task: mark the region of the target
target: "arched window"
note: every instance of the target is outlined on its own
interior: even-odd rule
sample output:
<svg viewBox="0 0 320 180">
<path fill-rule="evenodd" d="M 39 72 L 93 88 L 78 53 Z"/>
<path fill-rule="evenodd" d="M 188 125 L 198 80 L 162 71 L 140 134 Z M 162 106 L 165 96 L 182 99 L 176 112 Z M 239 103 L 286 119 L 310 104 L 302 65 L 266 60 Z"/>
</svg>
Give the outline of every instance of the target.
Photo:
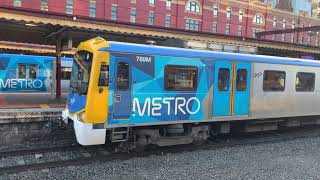
<svg viewBox="0 0 320 180">
<path fill-rule="evenodd" d="M 229 6 L 226 10 L 226 16 L 227 20 L 230 20 L 232 12 L 232 10 Z"/>
<path fill-rule="evenodd" d="M 189 11 L 193 12 L 200 13 L 200 8 L 199 4 L 195 1 L 189 1 L 186 6 L 186 10 Z"/>
<path fill-rule="evenodd" d="M 273 27 L 276 28 L 277 26 L 277 17 L 273 17 Z"/>
<path fill-rule="evenodd" d="M 256 14 L 254 17 L 253 22 L 259 24 L 264 24 L 264 17 L 260 14 Z"/>
<path fill-rule="evenodd" d="M 286 29 L 286 19 L 284 17 L 283 22 L 283 27 L 282 25 L 283 29 Z"/>
<path fill-rule="evenodd" d="M 218 5 L 215 4 L 213 7 L 213 14 L 214 16 L 218 16 L 219 9 Z"/>
<path fill-rule="evenodd" d="M 294 19 L 292 22 L 292 29 L 294 29 L 296 25 L 296 21 Z"/>
<path fill-rule="evenodd" d="M 244 12 L 241 8 L 239 11 L 239 22 L 242 22 L 244 14 Z"/>
</svg>

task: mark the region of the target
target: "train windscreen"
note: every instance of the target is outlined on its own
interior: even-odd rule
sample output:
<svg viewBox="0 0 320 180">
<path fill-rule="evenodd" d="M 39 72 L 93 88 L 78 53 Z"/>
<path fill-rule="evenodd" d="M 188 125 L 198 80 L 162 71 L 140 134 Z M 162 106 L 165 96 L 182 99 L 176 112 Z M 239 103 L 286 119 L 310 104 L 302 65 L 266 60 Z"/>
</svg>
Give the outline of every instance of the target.
<svg viewBox="0 0 320 180">
<path fill-rule="evenodd" d="M 72 93 L 76 93 L 80 95 L 87 95 L 90 77 L 93 54 L 89 52 L 85 51 L 79 51 L 75 54 L 74 59 L 74 61 L 72 69 L 70 84 L 70 90 Z"/>
</svg>

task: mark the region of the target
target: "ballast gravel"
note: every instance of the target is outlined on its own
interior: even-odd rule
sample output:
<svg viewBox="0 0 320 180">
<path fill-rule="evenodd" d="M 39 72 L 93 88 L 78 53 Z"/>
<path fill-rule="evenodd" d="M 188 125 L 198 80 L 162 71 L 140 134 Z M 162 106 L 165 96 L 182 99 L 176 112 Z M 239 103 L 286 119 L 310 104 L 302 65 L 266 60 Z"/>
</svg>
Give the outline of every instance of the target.
<svg viewBox="0 0 320 180">
<path fill-rule="evenodd" d="M 192 152 L 185 152 L 173 154 L 158 155 L 140 158 L 135 158 L 128 160 L 124 160 L 105 162 L 99 162 L 87 165 L 66 167 L 24 172 L 0 176 L 0 179 L 77 179 L 81 179 L 85 180 L 90 179 L 113 179 L 111 180 L 144 179 L 201 179 L 205 180 L 212 179 L 299 179 L 320 179 L 320 137 L 306 138 L 283 142 L 227 147 L 209 150 L 200 150 Z"/>
</svg>

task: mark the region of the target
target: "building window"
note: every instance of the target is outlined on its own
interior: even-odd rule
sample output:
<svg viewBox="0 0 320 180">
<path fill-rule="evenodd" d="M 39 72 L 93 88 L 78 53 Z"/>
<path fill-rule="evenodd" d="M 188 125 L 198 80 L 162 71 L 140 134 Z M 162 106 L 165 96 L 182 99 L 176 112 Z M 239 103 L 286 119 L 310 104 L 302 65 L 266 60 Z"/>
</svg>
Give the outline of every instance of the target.
<svg viewBox="0 0 320 180">
<path fill-rule="evenodd" d="M 243 28 L 242 26 L 238 26 L 238 36 L 242 36 L 242 32 Z"/>
<path fill-rule="evenodd" d="M 41 10 L 44 11 L 48 11 L 48 0 L 41 0 Z"/>
<path fill-rule="evenodd" d="M 266 70 L 263 75 L 263 90 L 266 91 L 284 91 L 285 89 L 285 84 L 286 74 L 284 71 L 280 71 Z"/>
<path fill-rule="evenodd" d="M 214 22 L 212 25 L 212 32 L 216 33 L 217 31 L 217 23 Z"/>
<path fill-rule="evenodd" d="M 292 22 L 292 29 L 294 29 L 296 24 L 296 21 L 294 19 Z"/>
<path fill-rule="evenodd" d="M 264 24 L 264 17 L 262 15 L 258 14 L 257 13 L 254 17 L 253 22 L 257 24 Z"/>
<path fill-rule="evenodd" d="M 156 4 L 155 3 L 155 0 L 149 0 L 149 4 L 152 5 Z"/>
<path fill-rule="evenodd" d="M 22 5 L 22 0 L 13 0 L 13 6 L 16 7 L 21 7 Z"/>
<path fill-rule="evenodd" d="M 154 12 L 149 12 L 149 19 L 148 24 L 150 25 L 154 25 Z"/>
<path fill-rule="evenodd" d="M 285 29 L 286 29 L 286 19 L 283 19 L 283 24 L 282 28 Z"/>
<path fill-rule="evenodd" d="M 172 0 L 166 0 L 166 6 L 167 8 L 171 8 L 172 4 Z"/>
<path fill-rule="evenodd" d="M 276 29 L 277 29 L 277 17 L 273 17 L 273 28 Z"/>
<path fill-rule="evenodd" d="M 215 4 L 213 7 L 213 14 L 214 16 L 218 16 L 219 9 L 218 5 Z"/>
<path fill-rule="evenodd" d="M 197 81 L 198 71 L 197 67 L 189 66 L 177 66 L 169 65 L 165 67 L 165 89 L 168 90 L 188 91 L 193 91 L 197 89 Z"/>
<path fill-rule="evenodd" d="M 166 15 L 165 23 L 165 27 L 170 27 L 171 25 L 171 16 L 170 15 Z"/>
<path fill-rule="evenodd" d="M 218 90 L 221 91 L 229 91 L 230 83 L 230 69 L 226 68 L 220 68 L 218 72 Z"/>
<path fill-rule="evenodd" d="M 96 1 L 90 1 L 90 17 L 96 17 Z"/>
<path fill-rule="evenodd" d="M 239 10 L 239 22 L 242 22 L 243 21 L 244 11 L 243 10 Z"/>
<path fill-rule="evenodd" d="M 252 37 L 255 38 L 256 38 L 256 34 L 260 32 L 263 32 L 261 31 L 263 30 L 253 29 Z"/>
<path fill-rule="evenodd" d="M 294 43 L 294 35 L 291 35 L 291 41 L 290 39 L 291 43 Z"/>
<path fill-rule="evenodd" d="M 311 43 L 311 37 L 308 37 L 308 45 L 312 44 Z"/>
<path fill-rule="evenodd" d="M 187 3 L 186 7 L 186 11 L 194 12 L 199 13 L 200 13 L 200 7 L 198 3 L 194 1 L 191 1 Z"/>
<path fill-rule="evenodd" d="M 199 21 L 197 20 L 190 19 L 186 19 L 186 30 L 190 30 L 199 31 Z"/>
<path fill-rule="evenodd" d="M 319 46 L 319 38 L 317 38 L 316 41 L 316 46 Z"/>
<path fill-rule="evenodd" d="M 300 43 L 301 41 L 301 44 L 304 44 L 304 36 L 302 36 L 301 39 Z"/>
<path fill-rule="evenodd" d="M 314 91 L 315 83 L 315 73 L 298 72 L 296 75 L 296 91 L 299 92 L 312 92 Z"/>
<path fill-rule="evenodd" d="M 111 20 L 117 20 L 117 6 L 113 5 L 112 4 L 111 11 Z"/>
<path fill-rule="evenodd" d="M 136 9 L 135 8 L 131 8 L 130 13 L 130 21 L 131 23 L 135 23 L 136 21 Z"/>
<path fill-rule="evenodd" d="M 225 34 L 230 34 L 230 24 L 226 24 Z"/>
<path fill-rule="evenodd" d="M 276 39 L 276 35 L 274 33 L 272 36 L 272 40 L 275 40 Z"/>
<path fill-rule="evenodd" d="M 281 39 L 284 43 L 285 39 L 285 34 L 282 34 L 282 39 Z"/>
<path fill-rule="evenodd" d="M 67 0 L 66 3 L 66 14 L 71 14 L 69 15 L 73 14 L 73 0 Z"/>
<path fill-rule="evenodd" d="M 226 16 L 227 20 L 230 20 L 231 18 L 232 10 L 229 6 L 226 10 Z"/>
</svg>

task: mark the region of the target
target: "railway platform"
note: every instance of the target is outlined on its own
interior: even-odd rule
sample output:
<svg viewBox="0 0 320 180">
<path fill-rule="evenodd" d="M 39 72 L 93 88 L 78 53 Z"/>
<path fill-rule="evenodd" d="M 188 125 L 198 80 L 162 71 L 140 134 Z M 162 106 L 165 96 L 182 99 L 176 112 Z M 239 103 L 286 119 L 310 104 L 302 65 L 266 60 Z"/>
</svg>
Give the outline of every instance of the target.
<svg viewBox="0 0 320 180">
<path fill-rule="evenodd" d="M 1 110 L 6 109 L 17 109 L 38 108 L 42 108 L 46 109 L 51 108 L 64 108 L 66 103 L 66 97 L 64 96 L 58 99 L 51 99 L 51 97 L 47 94 L 38 94 L 36 95 L 31 93 L 29 94 L 0 94 L 0 108 Z"/>
</svg>

